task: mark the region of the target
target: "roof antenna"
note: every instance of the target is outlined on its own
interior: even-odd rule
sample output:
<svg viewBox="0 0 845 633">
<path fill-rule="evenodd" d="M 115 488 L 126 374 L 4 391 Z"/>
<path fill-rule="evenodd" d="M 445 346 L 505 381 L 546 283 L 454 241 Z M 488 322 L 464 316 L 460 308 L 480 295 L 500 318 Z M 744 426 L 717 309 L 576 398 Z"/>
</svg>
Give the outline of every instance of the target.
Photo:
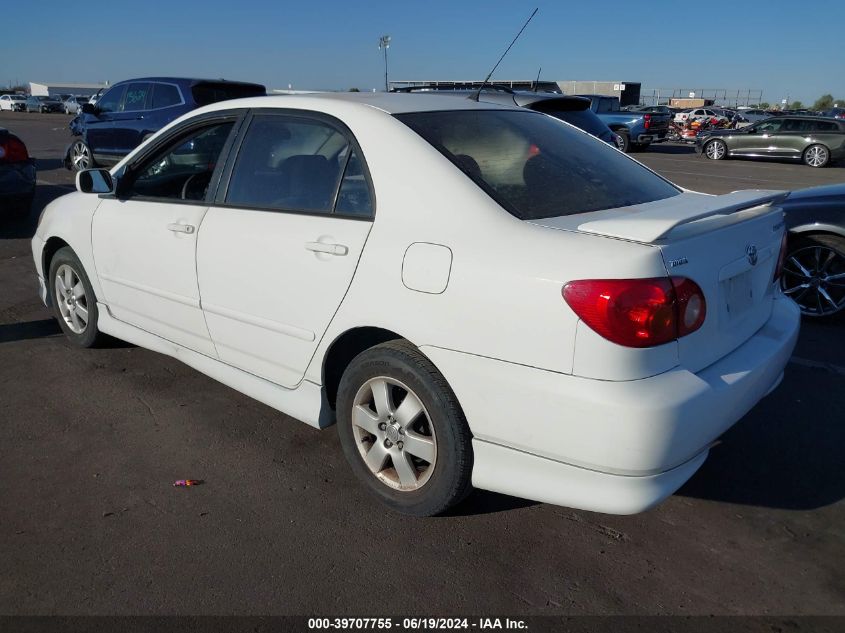
<svg viewBox="0 0 845 633">
<path fill-rule="evenodd" d="M 541 73 L 542 69 L 541 66 L 538 70 L 537 77 L 534 83 L 534 90 L 533 90 L 536 94 L 538 91 L 539 80 Z"/>
<path fill-rule="evenodd" d="M 536 7 L 534 10 L 508 47 L 499 59 L 496 64 L 479 87 L 476 92 L 468 97 L 471 100 L 478 102 L 480 97 L 481 92 L 490 79 L 500 63 L 504 58 L 519 37 L 538 11 Z"/>
</svg>

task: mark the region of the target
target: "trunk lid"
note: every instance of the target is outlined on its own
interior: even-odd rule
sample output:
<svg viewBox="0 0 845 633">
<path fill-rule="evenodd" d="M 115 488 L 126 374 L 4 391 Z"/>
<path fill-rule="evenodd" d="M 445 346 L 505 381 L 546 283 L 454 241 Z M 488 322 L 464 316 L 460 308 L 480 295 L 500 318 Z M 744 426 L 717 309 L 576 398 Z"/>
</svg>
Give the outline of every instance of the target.
<svg viewBox="0 0 845 633">
<path fill-rule="evenodd" d="M 686 193 L 656 202 L 590 214 L 591 219 L 575 226 L 569 223 L 580 216 L 534 221 L 540 224 L 649 244 L 657 248 L 669 275 L 689 278 L 697 283 L 705 295 L 707 315 L 701 329 L 677 340 L 680 365 L 696 373 L 728 354 L 747 340 L 770 318 L 775 288 L 773 279 L 784 229 L 783 212 L 777 205 L 788 194 L 774 191 L 744 191 L 720 196 Z"/>
</svg>

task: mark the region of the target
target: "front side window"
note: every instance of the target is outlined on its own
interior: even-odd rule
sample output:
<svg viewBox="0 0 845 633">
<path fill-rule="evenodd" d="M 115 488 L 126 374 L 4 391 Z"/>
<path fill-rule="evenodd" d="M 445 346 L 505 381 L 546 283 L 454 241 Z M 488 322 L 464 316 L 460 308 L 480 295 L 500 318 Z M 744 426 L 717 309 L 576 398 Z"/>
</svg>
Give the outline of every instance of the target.
<svg viewBox="0 0 845 633">
<path fill-rule="evenodd" d="M 127 112 L 144 110 L 150 88 L 150 83 L 134 83 L 128 85 L 126 91 L 123 103 L 123 111 Z"/>
<path fill-rule="evenodd" d="M 145 163 L 126 193 L 129 197 L 136 196 L 161 199 L 200 201 L 206 198 L 207 190 L 225 144 L 233 127 L 232 120 L 208 125 L 181 136 L 163 151 Z"/>
<path fill-rule="evenodd" d="M 332 213 L 340 181 L 350 154 L 350 143 L 346 136 L 336 128 L 322 121 L 292 116 L 258 115 L 252 120 L 239 151 L 229 184 L 226 199 L 227 203 L 242 206 L 321 213 Z"/>
<path fill-rule="evenodd" d="M 650 202 L 678 195 L 680 190 L 603 142 L 575 130 L 550 117 L 528 111 L 477 111 L 473 110 L 412 113 L 395 115 L 441 152 L 503 207 L 517 218 L 528 220 L 577 214 Z"/>
<path fill-rule="evenodd" d="M 100 113 L 108 113 L 118 111 L 125 90 L 125 86 L 118 86 L 106 92 L 97 103 L 97 108 Z"/>
<path fill-rule="evenodd" d="M 779 132 L 783 124 L 783 119 L 769 119 L 758 124 L 754 127 L 754 131 L 757 133 L 773 134 Z"/>
</svg>

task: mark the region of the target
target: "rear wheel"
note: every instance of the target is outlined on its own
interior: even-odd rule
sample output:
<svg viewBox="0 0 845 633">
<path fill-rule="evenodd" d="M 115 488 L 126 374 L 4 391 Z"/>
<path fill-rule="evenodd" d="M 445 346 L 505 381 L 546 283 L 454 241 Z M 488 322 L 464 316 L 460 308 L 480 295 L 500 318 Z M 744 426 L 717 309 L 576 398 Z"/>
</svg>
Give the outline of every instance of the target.
<svg viewBox="0 0 845 633">
<path fill-rule="evenodd" d="M 796 301 L 804 315 L 811 317 L 828 317 L 841 312 L 845 309 L 845 238 L 831 235 L 815 235 L 790 241 L 785 261 L 781 283 L 784 293 Z"/>
<path fill-rule="evenodd" d="M 399 512 L 415 516 L 429 516 L 438 514 L 462 500 L 471 490 L 472 449 L 470 431 L 454 394 L 445 379 L 426 356 L 407 341 L 397 340 L 378 345 L 359 354 L 344 372 L 338 391 L 337 406 L 338 433 L 344 453 L 355 475 L 382 503 Z"/>
<path fill-rule="evenodd" d="M 817 168 L 821 168 L 827 166 L 830 161 L 830 152 L 826 146 L 819 144 L 813 144 L 804 151 L 802 158 L 804 163 L 809 166 Z"/>
<path fill-rule="evenodd" d="M 704 148 L 704 153 L 707 158 L 713 160 L 723 160 L 727 155 L 727 146 L 725 142 L 719 139 L 714 139 L 707 143 Z"/>
<path fill-rule="evenodd" d="M 51 296 L 54 314 L 62 330 L 70 342 L 77 346 L 86 348 L 94 346 L 102 341 L 104 337 L 97 328 L 98 311 L 96 299 L 91 284 L 79 259 L 71 248 L 63 247 L 56 252 L 50 264 L 48 286 Z"/>
</svg>

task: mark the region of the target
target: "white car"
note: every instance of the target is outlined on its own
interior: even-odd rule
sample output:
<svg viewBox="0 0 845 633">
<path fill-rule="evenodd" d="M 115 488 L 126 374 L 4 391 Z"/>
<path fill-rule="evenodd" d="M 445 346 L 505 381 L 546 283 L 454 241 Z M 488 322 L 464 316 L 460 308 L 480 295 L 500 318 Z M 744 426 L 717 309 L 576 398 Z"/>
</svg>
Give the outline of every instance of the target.
<svg viewBox="0 0 845 633">
<path fill-rule="evenodd" d="M 22 95 L 12 94 L 8 94 L 0 96 L 0 111 L 23 111 L 25 107 L 26 97 Z"/>
<path fill-rule="evenodd" d="M 699 108 L 677 113 L 674 118 L 674 123 L 685 123 L 698 120 L 701 121 L 715 118 L 719 120 L 724 120 L 728 118 L 713 109 L 705 108 Z"/>
<path fill-rule="evenodd" d="M 71 343 L 87 348 L 107 334 L 177 358 L 207 375 L 317 428 L 337 423 L 340 441 L 354 473 L 386 505 L 414 516 L 442 512 L 475 487 L 556 504 L 609 513 L 641 512 L 669 496 L 701 466 L 716 439 L 778 385 L 799 333 L 799 308 L 778 289 L 785 231 L 779 192 L 751 191 L 715 196 L 684 191 L 589 134 L 542 113 L 439 95 L 366 93 L 266 97 L 222 102 L 191 112 L 159 132 L 112 169 L 79 172 L 77 189 L 47 206 L 31 244 L 41 292 Z"/>
</svg>

